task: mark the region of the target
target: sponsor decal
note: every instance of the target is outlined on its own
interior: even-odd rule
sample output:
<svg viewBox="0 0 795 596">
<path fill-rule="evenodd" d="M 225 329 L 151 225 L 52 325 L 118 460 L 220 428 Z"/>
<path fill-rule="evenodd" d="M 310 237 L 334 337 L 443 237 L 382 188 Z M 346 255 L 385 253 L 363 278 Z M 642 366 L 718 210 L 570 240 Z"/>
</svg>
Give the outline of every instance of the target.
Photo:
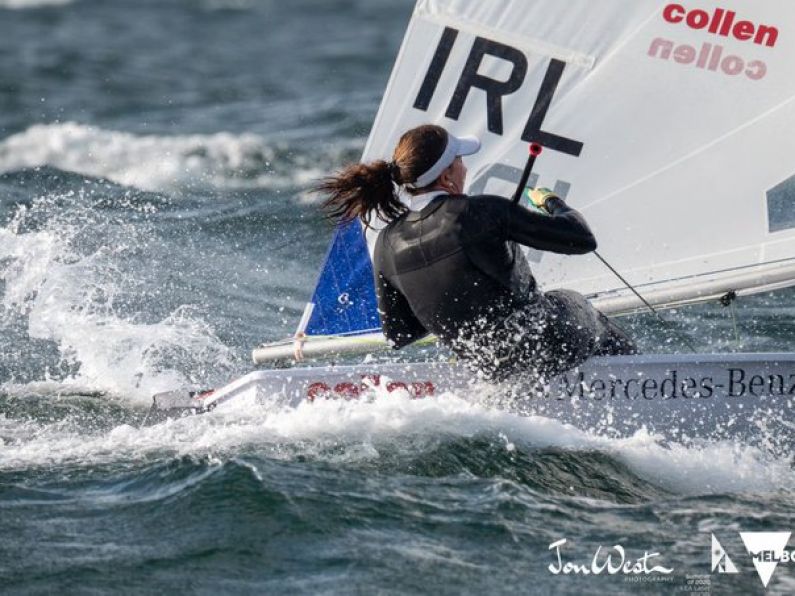
<svg viewBox="0 0 795 596">
<path fill-rule="evenodd" d="M 568 541 L 564 538 L 550 544 L 547 550 L 554 551 L 554 561 L 548 565 L 549 572 L 555 575 L 567 575 L 571 574 L 588 575 L 599 575 L 603 574 L 612 575 L 620 574 L 627 575 L 643 575 L 658 574 L 667 575 L 673 573 L 673 568 L 665 567 L 658 561 L 651 561 L 661 556 L 659 552 L 644 551 L 644 555 L 636 559 L 628 557 L 624 547 L 618 544 L 603 550 L 602 545 L 598 546 L 590 561 L 583 563 L 576 563 L 564 560 L 562 548 Z"/>
<path fill-rule="evenodd" d="M 767 24 L 759 24 L 740 18 L 735 11 L 718 7 L 708 11 L 700 8 L 688 8 L 681 4 L 669 3 L 662 9 L 662 18 L 666 23 L 677 26 L 685 26 L 695 31 L 742 42 L 748 42 L 764 48 L 774 48 L 780 35 L 778 28 Z M 747 58 L 731 53 L 722 45 L 711 40 L 694 46 L 686 43 L 679 44 L 663 37 L 658 37 L 651 41 L 647 56 L 730 76 L 743 76 L 752 81 L 762 80 L 768 72 L 767 64 L 757 57 Z"/>
<path fill-rule="evenodd" d="M 719 8 L 714 8 L 711 12 L 698 8 L 688 10 L 682 4 L 670 3 L 663 10 L 663 17 L 666 22 L 673 24 L 683 24 L 695 30 L 703 30 L 709 33 L 725 37 L 732 37 L 741 41 L 751 41 L 755 44 L 770 47 L 775 46 L 778 38 L 778 28 L 766 25 L 759 25 L 747 20 L 738 20 L 736 11 Z"/>
<path fill-rule="evenodd" d="M 381 375 L 361 375 L 361 382 L 344 381 L 333 383 L 318 381 L 309 384 L 306 391 L 306 396 L 309 402 L 319 398 L 328 399 L 358 399 L 361 394 L 375 387 L 382 387 L 389 393 L 400 390 L 407 391 L 412 398 L 417 399 L 433 395 L 436 389 L 434 383 L 430 381 L 405 381 L 385 379 L 383 385 Z"/>
<path fill-rule="evenodd" d="M 765 62 L 755 59 L 747 62 L 739 56 L 726 54 L 724 46 L 704 43 L 698 48 L 687 44 L 681 44 L 675 45 L 673 41 L 662 38 L 656 38 L 652 42 L 648 51 L 648 56 L 668 60 L 672 58 L 674 62 L 685 65 L 693 65 L 694 67 L 733 76 L 744 74 L 748 79 L 756 81 L 764 78 L 767 73 L 767 66 Z"/>
<path fill-rule="evenodd" d="M 750 371 L 739 367 L 728 367 L 709 375 L 693 376 L 692 369 L 685 374 L 673 368 L 656 375 L 622 377 L 614 374 L 603 377 L 587 375 L 580 371 L 564 373 L 556 379 L 550 387 L 550 391 L 542 396 L 532 393 L 527 394 L 529 399 L 554 400 L 581 399 L 608 404 L 615 401 L 652 401 L 765 398 L 795 398 L 795 373 L 771 373 L 759 374 L 755 369 Z M 431 380 L 382 380 L 381 375 L 362 375 L 358 383 L 355 379 L 335 381 L 319 380 L 308 383 L 305 396 L 310 400 L 320 397 L 330 399 L 334 398 L 355 399 L 370 388 L 383 386 L 387 391 L 405 390 L 416 399 L 435 394 L 437 383 Z"/>
<path fill-rule="evenodd" d="M 197 392 L 196 394 L 191 396 L 195 399 L 202 400 L 206 399 L 214 395 L 216 390 L 212 389 L 214 390 L 208 390 Z"/>
<path fill-rule="evenodd" d="M 597 401 L 623 399 L 633 401 L 642 400 L 706 399 L 719 395 L 729 398 L 756 397 L 772 397 L 795 396 L 795 373 L 781 374 L 752 374 L 742 368 L 731 367 L 723 370 L 719 375 L 692 376 L 683 374 L 676 370 L 667 370 L 663 376 L 630 377 L 626 379 L 612 374 L 609 378 L 587 377 L 583 372 L 565 373 L 559 377 L 558 381 L 551 394 L 559 399 L 586 398 Z"/>
</svg>

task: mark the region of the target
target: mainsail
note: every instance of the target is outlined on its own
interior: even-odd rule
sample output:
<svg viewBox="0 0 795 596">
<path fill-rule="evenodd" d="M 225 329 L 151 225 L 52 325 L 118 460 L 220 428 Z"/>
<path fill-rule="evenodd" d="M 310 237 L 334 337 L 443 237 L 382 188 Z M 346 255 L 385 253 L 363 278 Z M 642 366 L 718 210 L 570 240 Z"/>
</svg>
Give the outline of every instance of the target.
<svg viewBox="0 0 795 596">
<path fill-rule="evenodd" d="M 787 0 L 666 3 L 655 0 L 504 0 L 420 0 L 416 5 L 362 159 L 388 158 L 402 132 L 427 121 L 440 124 L 455 134 L 476 134 L 484 143 L 480 153 L 467 159 L 470 192 L 510 196 L 521 174 L 528 143 L 537 142 L 546 147 L 529 184 L 553 187 L 587 218 L 600 244 L 599 250 L 653 305 L 670 305 L 707 300 L 730 291 L 745 293 L 795 285 L 795 164 L 789 158 L 795 151 L 795 4 Z M 563 287 L 579 290 L 606 312 L 627 312 L 639 307 L 639 302 L 594 255 L 573 257 L 529 251 L 528 257 L 540 285 L 547 290 Z M 366 270 L 370 259 L 363 242 L 350 245 L 348 228 L 336 235 L 329 257 L 313 301 L 325 319 L 343 297 L 358 296 L 371 312 L 341 329 L 348 333 L 371 331 L 377 321 L 370 277 L 337 275 L 355 257 Z M 337 333 L 341 328 L 327 322 L 306 328 L 307 332 Z M 370 245 L 376 233 L 368 231 Z"/>
</svg>

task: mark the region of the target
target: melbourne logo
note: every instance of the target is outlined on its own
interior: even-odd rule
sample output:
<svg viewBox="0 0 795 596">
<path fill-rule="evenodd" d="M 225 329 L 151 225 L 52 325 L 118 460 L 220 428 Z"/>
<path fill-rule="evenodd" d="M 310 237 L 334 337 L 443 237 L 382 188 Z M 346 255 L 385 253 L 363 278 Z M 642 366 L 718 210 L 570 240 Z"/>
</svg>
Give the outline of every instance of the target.
<svg viewBox="0 0 795 596">
<path fill-rule="evenodd" d="M 779 563 L 788 563 L 795 562 L 795 550 L 786 550 L 792 532 L 739 532 L 746 549 L 752 558 L 753 564 L 765 588 L 767 587 Z M 711 536 L 712 572 L 733 574 L 738 573 L 738 569 L 714 534 Z"/>
<path fill-rule="evenodd" d="M 767 587 L 779 562 L 788 563 L 795 560 L 795 551 L 787 551 L 786 548 L 792 532 L 739 532 L 745 546 L 752 558 L 754 566 L 765 588 Z"/>
</svg>

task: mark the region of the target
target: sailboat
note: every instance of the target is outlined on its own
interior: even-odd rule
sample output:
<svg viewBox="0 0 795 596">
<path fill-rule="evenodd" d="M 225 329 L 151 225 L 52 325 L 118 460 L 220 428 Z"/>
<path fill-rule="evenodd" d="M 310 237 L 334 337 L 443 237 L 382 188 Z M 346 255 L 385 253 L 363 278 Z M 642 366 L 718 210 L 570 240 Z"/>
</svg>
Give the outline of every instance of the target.
<svg viewBox="0 0 795 596">
<path fill-rule="evenodd" d="M 610 315 L 722 300 L 795 285 L 795 161 L 795 61 L 795 4 L 788 0 L 661 3 L 654 0 L 504 0 L 419 0 L 413 13 L 361 160 L 388 158 L 402 132 L 425 122 L 439 123 L 456 135 L 475 134 L 482 140 L 482 150 L 467 160 L 470 194 L 487 193 L 510 196 L 520 178 L 528 144 L 539 143 L 545 150 L 526 186 L 548 186 L 584 214 L 600 244 L 600 252 L 621 274 L 621 279 L 594 255 L 572 257 L 529 250 L 526 255 L 542 289 L 569 288 L 585 294 L 597 308 Z M 760 432 L 790 432 L 795 428 L 795 354 L 686 354 L 595 358 L 519 399 L 525 413 L 554 417 L 590 430 L 631 434 L 643 427 L 666 435 L 759 437 Z M 154 396 L 156 410 L 204 412 L 231 400 L 251 399 L 293 404 L 331 397 L 352 399 L 370 391 L 403 392 L 415 398 L 469 390 L 480 382 L 461 367 L 447 361 L 278 368 L 255 371 L 220 389 L 205 393 L 168 392 Z M 337 228 L 314 290 L 293 339 L 258 347 L 252 354 L 257 365 L 288 360 L 298 351 L 306 357 L 324 354 L 366 353 L 384 348 L 373 287 L 370 249 L 379 230 L 354 222 Z"/>
</svg>

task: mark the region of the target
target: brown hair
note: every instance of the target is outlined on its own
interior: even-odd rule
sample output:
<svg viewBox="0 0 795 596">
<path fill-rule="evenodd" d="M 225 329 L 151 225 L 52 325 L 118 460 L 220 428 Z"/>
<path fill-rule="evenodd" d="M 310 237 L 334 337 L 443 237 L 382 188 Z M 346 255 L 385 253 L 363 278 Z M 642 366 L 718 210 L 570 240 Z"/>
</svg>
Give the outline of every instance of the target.
<svg viewBox="0 0 795 596">
<path fill-rule="evenodd" d="M 348 221 L 359 218 L 368 226 L 373 214 L 385 221 L 393 219 L 406 210 L 395 191 L 395 185 L 410 184 L 430 168 L 440 158 L 446 147 L 448 136 L 444 128 L 436 125 L 422 125 L 408 131 L 402 135 L 395 149 L 391 163 L 379 160 L 366 164 L 359 163 L 350 165 L 334 175 L 325 178 L 315 187 L 314 191 L 327 195 L 323 205 L 328 217 L 338 221 Z M 426 189 L 420 189 L 406 189 L 411 194 L 416 194 Z"/>
</svg>

